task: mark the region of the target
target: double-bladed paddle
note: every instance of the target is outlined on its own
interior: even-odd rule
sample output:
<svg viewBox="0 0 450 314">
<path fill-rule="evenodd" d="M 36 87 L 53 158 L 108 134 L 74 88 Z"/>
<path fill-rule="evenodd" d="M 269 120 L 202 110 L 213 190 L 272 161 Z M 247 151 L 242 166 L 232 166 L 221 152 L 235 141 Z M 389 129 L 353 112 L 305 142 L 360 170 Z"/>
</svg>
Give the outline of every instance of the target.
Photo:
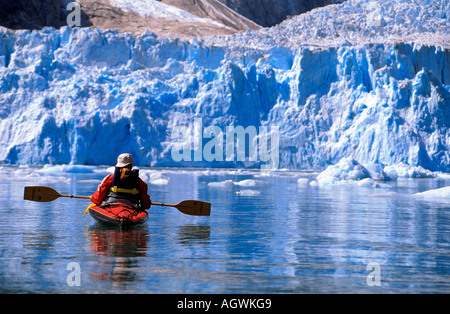
<svg viewBox="0 0 450 314">
<path fill-rule="evenodd" d="M 48 187 L 38 186 L 28 186 L 24 188 L 24 200 L 34 201 L 39 202 L 50 202 L 62 197 L 84 199 L 91 199 L 87 196 L 67 195 L 58 193 L 57 191 L 53 189 Z M 210 212 L 211 204 L 207 202 L 192 200 L 186 200 L 176 204 L 172 204 L 158 203 L 152 202 L 152 205 L 160 206 L 175 207 L 181 212 L 188 215 L 199 216 L 210 216 Z"/>
</svg>

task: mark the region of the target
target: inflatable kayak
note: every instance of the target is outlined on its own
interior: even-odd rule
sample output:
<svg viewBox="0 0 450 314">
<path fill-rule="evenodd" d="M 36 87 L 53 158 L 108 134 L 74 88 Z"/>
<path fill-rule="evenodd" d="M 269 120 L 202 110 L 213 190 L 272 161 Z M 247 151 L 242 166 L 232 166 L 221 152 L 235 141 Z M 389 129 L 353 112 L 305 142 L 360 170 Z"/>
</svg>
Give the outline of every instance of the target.
<svg viewBox="0 0 450 314">
<path fill-rule="evenodd" d="M 104 207 L 97 206 L 93 206 L 89 208 L 89 212 L 92 217 L 103 224 L 121 226 L 121 227 L 132 226 L 145 223 L 148 218 L 148 214 L 145 210 L 141 211 L 135 209 L 129 206 L 122 204 L 117 204 Z"/>
</svg>

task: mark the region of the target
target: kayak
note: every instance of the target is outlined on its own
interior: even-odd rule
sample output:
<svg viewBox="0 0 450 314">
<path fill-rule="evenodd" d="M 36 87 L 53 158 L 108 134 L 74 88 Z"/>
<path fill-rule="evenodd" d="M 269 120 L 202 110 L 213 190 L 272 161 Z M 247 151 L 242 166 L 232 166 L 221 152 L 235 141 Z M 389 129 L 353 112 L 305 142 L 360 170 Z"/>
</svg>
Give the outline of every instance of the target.
<svg viewBox="0 0 450 314">
<path fill-rule="evenodd" d="M 117 204 L 104 207 L 97 206 L 93 206 L 89 208 L 89 212 L 92 217 L 101 223 L 109 225 L 114 225 L 123 227 L 128 226 L 132 226 L 145 223 L 148 219 L 148 214 L 145 210 L 141 211 L 135 209 L 131 207 L 124 204 Z"/>
</svg>

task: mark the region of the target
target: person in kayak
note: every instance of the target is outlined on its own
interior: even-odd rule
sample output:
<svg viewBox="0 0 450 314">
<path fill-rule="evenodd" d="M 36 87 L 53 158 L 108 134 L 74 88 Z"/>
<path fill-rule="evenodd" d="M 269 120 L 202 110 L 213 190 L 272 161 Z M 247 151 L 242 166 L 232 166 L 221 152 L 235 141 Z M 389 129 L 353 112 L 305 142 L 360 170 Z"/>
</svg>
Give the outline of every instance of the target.
<svg viewBox="0 0 450 314">
<path fill-rule="evenodd" d="M 131 154 L 125 153 L 118 156 L 117 163 L 115 167 L 115 171 L 113 175 L 109 175 L 104 178 L 91 198 L 92 203 L 97 205 L 104 206 L 120 203 L 144 210 L 151 208 L 151 201 L 148 192 L 148 185 L 139 178 L 139 170 L 132 170 L 134 162 Z"/>
</svg>

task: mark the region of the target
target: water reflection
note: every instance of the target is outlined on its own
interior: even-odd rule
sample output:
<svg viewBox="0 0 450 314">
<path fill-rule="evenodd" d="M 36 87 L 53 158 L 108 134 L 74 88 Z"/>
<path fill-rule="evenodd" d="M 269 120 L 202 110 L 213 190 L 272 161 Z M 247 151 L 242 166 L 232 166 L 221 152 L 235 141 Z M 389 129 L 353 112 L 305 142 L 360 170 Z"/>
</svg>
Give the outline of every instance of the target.
<svg viewBox="0 0 450 314">
<path fill-rule="evenodd" d="M 97 223 L 87 230 L 87 234 L 89 239 L 89 243 L 90 251 L 102 257 L 101 261 L 97 263 L 97 270 L 89 274 L 92 281 L 107 282 L 112 281 L 114 286 L 122 282 L 128 282 L 137 280 L 137 270 L 139 266 L 137 257 L 145 257 L 148 244 L 148 232 L 145 226 L 139 226 L 132 229 L 122 231 L 115 227 L 107 227 Z"/>
<path fill-rule="evenodd" d="M 156 253 L 152 255 L 149 243 L 150 236 L 148 232 L 148 225 L 137 226 L 132 229 L 122 231 L 116 227 L 110 227 L 95 223 L 86 232 L 89 243 L 89 251 L 100 257 L 95 266 L 89 275 L 90 280 L 98 282 L 112 282 L 113 286 L 120 286 L 130 282 L 140 281 L 143 280 L 142 276 L 149 276 L 152 272 L 152 268 L 148 268 L 148 265 L 141 265 L 146 258 L 154 258 Z M 192 246 L 210 244 L 211 227 L 207 225 L 181 225 L 176 228 L 176 240 L 179 246 L 178 250 L 183 253 L 184 257 L 188 256 L 193 257 L 196 250 L 192 250 Z M 167 239 L 162 242 L 171 241 Z"/>
<path fill-rule="evenodd" d="M 210 232 L 211 234 L 210 226 L 196 225 L 185 225 L 178 227 L 178 243 L 181 244 L 191 245 L 192 244 L 209 244 L 210 240 Z"/>
</svg>

